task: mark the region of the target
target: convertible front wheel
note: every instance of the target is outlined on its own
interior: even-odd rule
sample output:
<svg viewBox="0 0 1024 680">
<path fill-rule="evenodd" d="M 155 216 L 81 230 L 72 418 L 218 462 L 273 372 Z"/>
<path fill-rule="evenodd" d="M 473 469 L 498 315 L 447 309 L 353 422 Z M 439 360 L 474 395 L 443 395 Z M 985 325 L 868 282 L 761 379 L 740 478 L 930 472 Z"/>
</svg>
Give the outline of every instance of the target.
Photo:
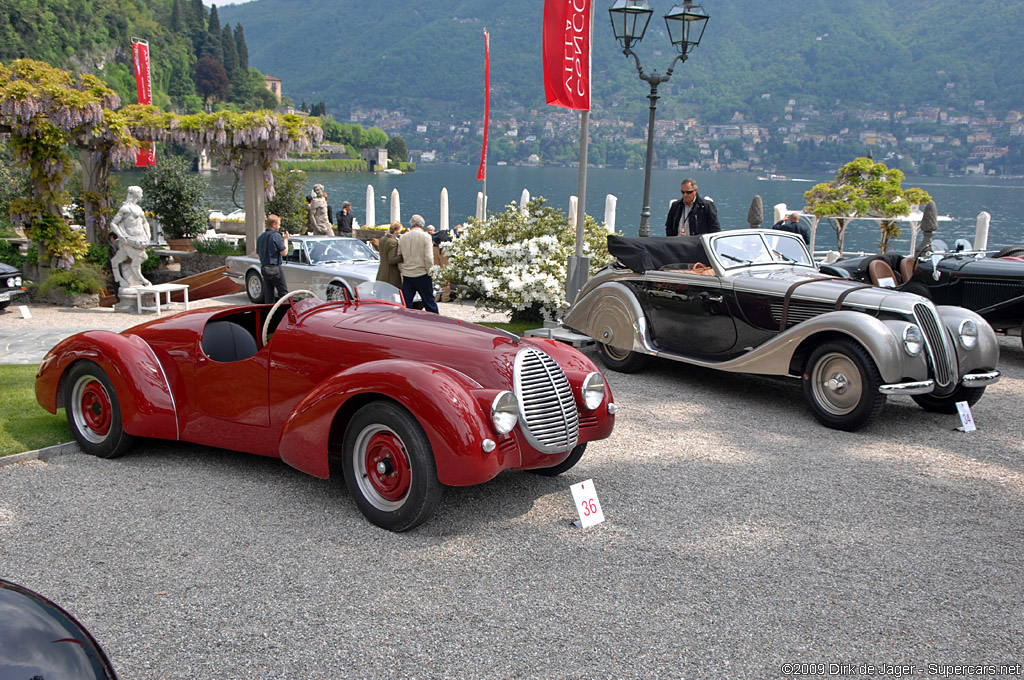
<svg viewBox="0 0 1024 680">
<path fill-rule="evenodd" d="M 912 395 L 912 399 L 926 411 L 944 414 L 954 414 L 959 413 L 955 403 L 962 401 L 966 401 L 970 407 L 977 403 L 983 395 L 986 387 L 967 387 L 960 385 L 950 395 L 942 396 L 937 396 L 930 394 Z"/>
<path fill-rule="evenodd" d="M 812 352 L 806 364 L 802 380 L 804 393 L 809 409 L 819 422 L 830 428 L 848 431 L 860 429 L 880 413 L 885 402 L 885 395 L 880 393 L 881 376 L 872 359 L 860 345 L 848 340 L 840 339 L 823 343 Z"/>
<path fill-rule="evenodd" d="M 101 367 L 92 361 L 85 360 L 75 364 L 69 371 L 64 391 L 66 416 L 73 435 L 84 452 L 102 458 L 113 458 L 121 455 L 130 448 L 134 441 L 134 437 L 124 432 L 118 397 L 109 378 Z"/>
<path fill-rule="evenodd" d="M 440 503 L 443 488 L 437 478 L 435 462 L 428 438 L 415 418 L 401 406 L 387 401 L 377 401 L 364 406 L 355 413 L 345 432 L 343 467 L 347 486 L 357 506 L 369 521 L 383 528 L 398 532 L 414 528 L 429 519 Z"/>
<path fill-rule="evenodd" d="M 251 302 L 255 304 L 262 304 L 264 301 L 264 282 L 260 274 L 250 270 L 246 277 L 246 293 Z"/>
<path fill-rule="evenodd" d="M 598 352 L 602 362 L 606 367 L 617 372 L 632 373 L 642 370 L 649 362 L 650 356 L 627 350 L 619 349 L 607 344 L 599 343 L 597 345 Z"/>
</svg>

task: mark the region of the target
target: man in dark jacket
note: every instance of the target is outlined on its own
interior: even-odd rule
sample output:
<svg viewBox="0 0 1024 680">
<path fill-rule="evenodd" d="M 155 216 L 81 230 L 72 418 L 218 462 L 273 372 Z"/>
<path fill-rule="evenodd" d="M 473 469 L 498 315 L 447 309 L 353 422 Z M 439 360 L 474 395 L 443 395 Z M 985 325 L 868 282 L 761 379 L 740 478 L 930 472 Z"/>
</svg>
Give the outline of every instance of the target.
<svg viewBox="0 0 1024 680">
<path fill-rule="evenodd" d="M 266 220 L 266 228 L 262 235 L 258 238 L 256 246 L 257 253 L 260 260 L 264 291 L 264 303 L 271 303 L 288 293 L 287 285 L 282 270 L 282 258 L 287 255 L 289 235 L 286 231 L 283 236 L 280 232 L 280 217 L 271 213 Z"/>
<path fill-rule="evenodd" d="M 667 236 L 688 235 L 696 235 L 721 231 L 714 203 L 708 199 L 703 199 L 699 196 L 697 183 L 694 179 L 688 178 L 681 182 L 682 200 L 675 201 L 670 208 L 665 225 Z"/>
<path fill-rule="evenodd" d="M 772 229 L 798 234 L 803 238 L 806 244 L 810 245 L 810 230 L 808 226 L 801 223 L 800 215 L 794 212 L 784 217 L 778 222 L 773 225 Z"/>
<path fill-rule="evenodd" d="M 337 228 L 338 236 L 349 237 L 353 236 L 353 216 L 351 213 L 351 204 L 347 201 L 343 201 L 341 210 L 337 214 Z"/>
</svg>

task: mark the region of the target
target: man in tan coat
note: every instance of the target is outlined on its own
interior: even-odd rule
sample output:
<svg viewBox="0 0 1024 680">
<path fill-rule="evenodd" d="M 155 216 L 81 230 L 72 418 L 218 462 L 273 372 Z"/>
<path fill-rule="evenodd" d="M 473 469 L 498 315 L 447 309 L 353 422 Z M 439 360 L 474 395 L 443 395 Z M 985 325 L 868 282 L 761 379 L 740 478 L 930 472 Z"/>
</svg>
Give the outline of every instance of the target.
<svg viewBox="0 0 1024 680">
<path fill-rule="evenodd" d="M 402 257 L 399 251 L 399 244 L 398 233 L 402 230 L 401 222 L 395 222 L 390 225 L 389 231 L 379 241 L 378 246 L 380 261 L 376 279 L 392 284 L 398 289 L 402 288 L 403 283 L 399 265 L 402 261 Z"/>
<path fill-rule="evenodd" d="M 415 214 L 410 219 L 409 229 L 399 240 L 399 251 L 403 259 L 399 266 L 403 279 L 402 292 L 407 307 L 413 307 L 414 294 L 419 293 L 425 309 L 430 312 L 439 313 L 433 290 L 433 282 L 429 272 L 434 264 L 432 239 L 424 230 L 425 222 L 422 216 Z"/>
</svg>

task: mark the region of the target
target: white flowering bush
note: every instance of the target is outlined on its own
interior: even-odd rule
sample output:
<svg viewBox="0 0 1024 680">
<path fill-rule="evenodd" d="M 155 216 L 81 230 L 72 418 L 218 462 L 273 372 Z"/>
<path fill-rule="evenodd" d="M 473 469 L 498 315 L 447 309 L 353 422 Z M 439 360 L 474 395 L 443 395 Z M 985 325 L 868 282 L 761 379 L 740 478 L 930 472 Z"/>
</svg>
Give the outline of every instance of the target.
<svg viewBox="0 0 1024 680">
<path fill-rule="evenodd" d="M 452 241 L 447 250 L 448 265 L 437 272 L 435 277 L 455 285 L 464 285 L 479 294 L 478 305 L 497 311 L 511 311 L 513 321 L 536 321 L 556 318 L 565 301 L 568 256 L 575 253 L 575 228 L 568 225 L 565 214 L 548 206 L 542 197 L 530 201 L 525 212 L 514 202 L 507 205 L 504 212 L 491 217 L 485 224 L 471 220 L 465 235 Z M 587 215 L 584 230 L 584 255 L 590 257 L 591 274 L 612 260 L 607 251 L 607 230 Z"/>
</svg>

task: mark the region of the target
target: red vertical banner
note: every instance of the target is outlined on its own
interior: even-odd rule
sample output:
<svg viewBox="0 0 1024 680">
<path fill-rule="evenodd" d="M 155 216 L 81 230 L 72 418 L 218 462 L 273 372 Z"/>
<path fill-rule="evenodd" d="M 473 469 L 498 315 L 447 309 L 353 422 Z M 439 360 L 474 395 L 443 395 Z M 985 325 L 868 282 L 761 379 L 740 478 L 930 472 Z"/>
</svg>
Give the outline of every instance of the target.
<svg viewBox="0 0 1024 680">
<path fill-rule="evenodd" d="M 486 162 L 489 119 L 490 80 L 489 49 L 489 34 L 484 30 L 485 58 L 485 106 L 483 130 L 483 144 L 482 148 L 480 166 L 478 171 L 477 180 L 486 180 Z"/>
<path fill-rule="evenodd" d="M 132 38 L 132 49 L 139 104 L 152 105 L 151 77 L 148 41 Z M 141 147 L 136 159 L 136 167 L 146 167 L 155 165 L 155 151 L 153 142 L 144 142 Z"/>
<path fill-rule="evenodd" d="M 578 110 L 590 110 L 591 80 L 591 0 L 545 0 L 543 31 L 543 62 L 546 102 L 551 105 Z"/>
</svg>

